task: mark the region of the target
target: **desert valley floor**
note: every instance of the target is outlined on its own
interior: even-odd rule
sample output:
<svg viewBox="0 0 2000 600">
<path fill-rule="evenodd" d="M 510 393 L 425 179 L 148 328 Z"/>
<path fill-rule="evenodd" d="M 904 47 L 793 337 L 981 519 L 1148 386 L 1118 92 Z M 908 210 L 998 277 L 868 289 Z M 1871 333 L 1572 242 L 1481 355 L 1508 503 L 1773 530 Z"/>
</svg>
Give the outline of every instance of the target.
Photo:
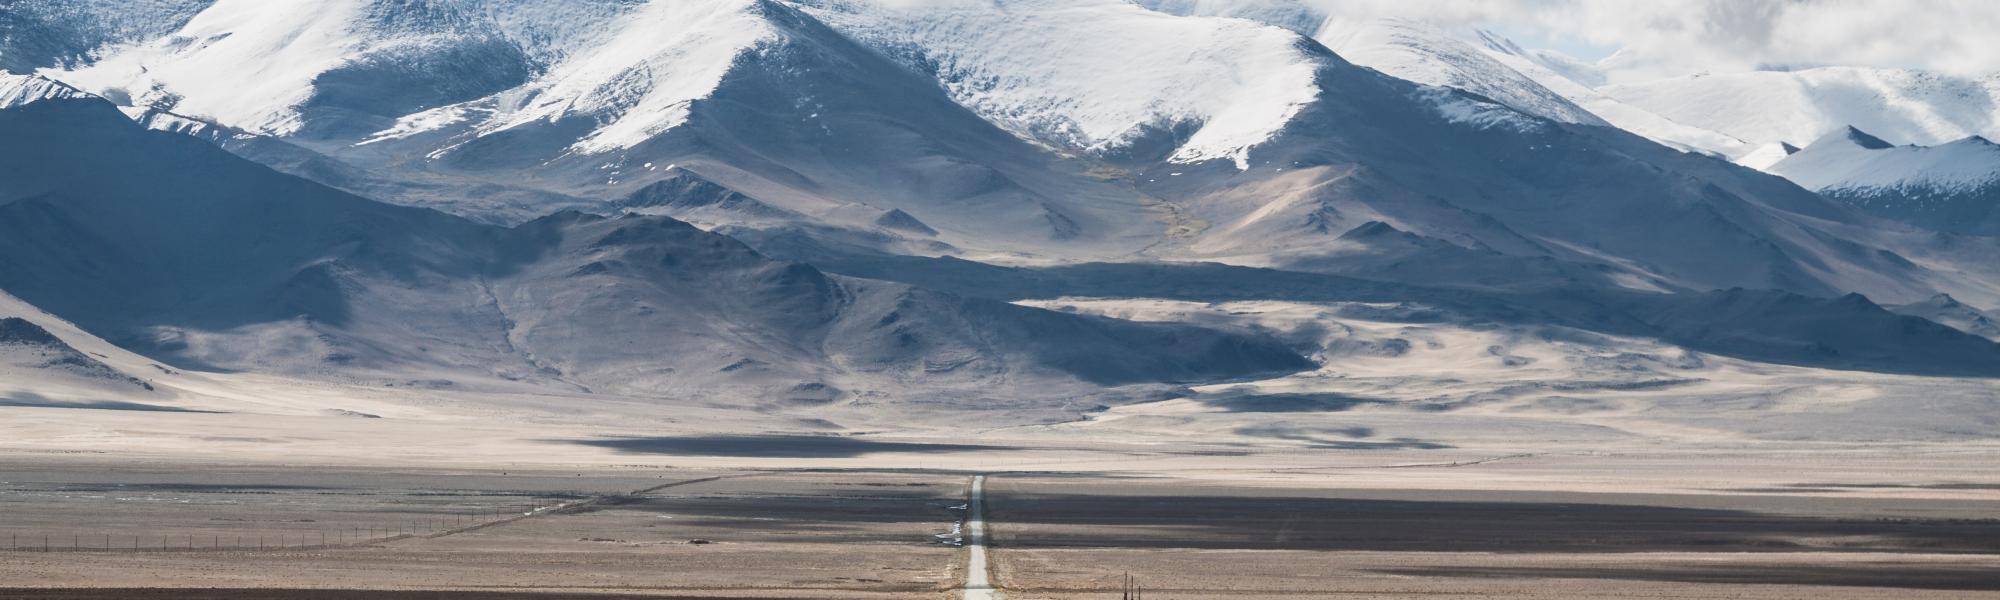
<svg viewBox="0 0 2000 600">
<path fill-rule="evenodd" d="M 0 597 L 49 599 L 182 597 L 227 598 L 957 598 L 967 577 L 966 519 L 972 476 L 981 472 L 990 577 L 1004 598 L 1116 598 L 1127 573 L 1156 598 L 1960 598 L 2000 596 L 2000 510 L 1991 449 L 1859 448 L 1561 451 L 1501 454 L 1455 450 L 1293 450 L 1197 446 L 809 436 L 711 436 L 656 439 L 484 465 L 346 458 L 310 464 L 244 453 L 231 457 L 159 453 L 144 459 L 86 451 L 9 450 L 0 462 Z"/>
</svg>

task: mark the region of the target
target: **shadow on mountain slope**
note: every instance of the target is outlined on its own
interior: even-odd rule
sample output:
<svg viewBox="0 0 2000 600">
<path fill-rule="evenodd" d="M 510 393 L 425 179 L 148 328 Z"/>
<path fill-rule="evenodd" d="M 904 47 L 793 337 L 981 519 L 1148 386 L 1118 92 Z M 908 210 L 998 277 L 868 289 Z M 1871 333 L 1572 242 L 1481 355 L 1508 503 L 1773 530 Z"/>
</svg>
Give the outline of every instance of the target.
<svg viewBox="0 0 2000 600">
<path fill-rule="evenodd" d="M 1441 309 L 1465 319 L 1493 323 L 1558 325 L 1616 335 L 1655 338 L 1699 351 L 1762 362 L 1898 374 L 2000 377 L 2000 344 L 1917 317 L 1896 314 L 1858 295 L 1824 298 L 1771 290 L 1732 289 L 1702 292 L 1659 293 L 1574 284 L 1515 290 L 1473 289 L 1393 283 L 1328 274 L 1205 263 L 1093 263 L 1047 267 L 1005 267 L 953 258 L 897 256 L 826 246 L 804 235 L 745 231 L 735 233 L 772 256 L 808 261 L 835 273 L 898 281 L 967 295 L 1009 300 L 1073 297 L 1152 298 L 1205 302 L 1272 300 L 1307 302 L 1415 303 Z"/>
<path fill-rule="evenodd" d="M 144 130 L 100 99 L 43 101 L 0 111 L 0 232 L 0 289 L 122 345 L 186 364 L 267 372 L 350 373 L 418 368 L 487 371 L 504 379 L 556 381 L 583 389 L 644 395 L 730 387 L 749 397 L 775 397 L 801 385 L 818 385 L 814 400 L 833 403 L 846 397 L 821 379 L 845 370 L 904 388 L 909 381 L 981 389 L 986 381 L 1120 384 L 1230 379 L 1302 370 L 1312 363 L 1277 341 L 1257 333 L 1073 315 L 887 282 L 831 276 L 809 265 L 773 260 L 730 238 L 660 216 L 601 217 L 566 211 L 507 229 L 437 212 L 378 203 L 268 169 L 192 137 Z"/>
</svg>

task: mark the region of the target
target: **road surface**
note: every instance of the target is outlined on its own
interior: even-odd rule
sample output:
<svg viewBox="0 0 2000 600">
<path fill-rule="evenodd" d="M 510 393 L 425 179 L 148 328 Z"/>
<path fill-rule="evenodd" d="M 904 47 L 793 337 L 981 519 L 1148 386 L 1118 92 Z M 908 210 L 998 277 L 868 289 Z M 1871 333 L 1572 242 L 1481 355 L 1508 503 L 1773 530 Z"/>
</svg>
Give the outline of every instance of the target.
<svg viewBox="0 0 2000 600">
<path fill-rule="evenodd" d="M 972 480 L 965 530 L 967 547 L 969 555 L 963 596 L 963 600 L 996 600 L 1002 597 L 992 586 L 989 580 L 986 553 L 986 535 L 984 517 L 984 475 L 976 475 Z"/>
</svg>

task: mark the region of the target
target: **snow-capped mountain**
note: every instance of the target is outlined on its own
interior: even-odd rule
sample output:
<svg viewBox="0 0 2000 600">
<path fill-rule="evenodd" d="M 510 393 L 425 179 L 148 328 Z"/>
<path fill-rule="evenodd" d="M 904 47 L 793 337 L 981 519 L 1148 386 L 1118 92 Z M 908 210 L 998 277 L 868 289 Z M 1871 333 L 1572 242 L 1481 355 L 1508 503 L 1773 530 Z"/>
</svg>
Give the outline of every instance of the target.
<svg viewBox="0 0 2000 600">
<path fill-rule="evenodd" d="M 1076 392 L 1127 384 L 1224 378 L 1307 366 L 1300 356 L 1266 337 L 1172 324 L 1144 324 L 1060 313 L 933 292 L 901 284 L 829 276 L 807 265 L 769 260 L 734 240 L 661 216 L 610 218 L 565 212 L 508 229 L 431 211 L 375 203 L 252 164 L 195 138 L 143 129 L 99 99 L 46 100 L 0 111 L 0 214 L 0 289 L 118 343 L 187 365 L 348 380 L 445 378 L 492 386 L 551 386 L 648 397 L 680 397 L 727 389 L 754 398 L 833 402 L 864 392 L 885 399 L 921 392 L 968 398 L 999 378 L 1027 390 Z"/>
<path fill-rule="evenodd" d="M 1921 303 L 1944 292 L 1975 305 L 2000 305 L 2000 238 L 1943 234 L 1724 160 L 1803 165 L 1848 151 L 1762 143 L 1675 120 L 1611 94 L 1598 67 L 1477 32 L 1444 32 L 1420 22 L 1336 20 L 1292 0 L 1008 0 L 914 3 L 895 0 L 303 0 L 33 4 L 34 19 L 74 21 L 56 46 L 0 37 L 12 74 L 0 75 L 0 288 L 101 338 L 185 366 L 363 383 L 448 381 L 470 388 L 667 398 L 722 397 L 770 408 L 921 398 L 960 405 L 1151 394 L 1185 381 L 1210 382 L 1311 368 L 1296 338 L 1182 322 L 1141 323 L 1033 307 L 1073 297 L 1426 305 L 1476 326 L 1553 327 L 1651 339 L 1746 361 L 1940 375 L 2000 373 L 2000 345 L 1876 305 Z M 1953 160 L 1899 159 L 1882 167 L 1941 173 Z"/>
<path fill-rule="evenodd" d="M 1305 264 L 1341 251 L 1340 234 L 1369 222 L 1515 258 L 1573 263 L 1613 284 L 1648 289 L 1704 289 L 1739 286 L 1915 299 L 1941 291 L 1985 297 L 1896 257 L 1898 250 L 1826 231 L 1856 218 L 1809 194 L 1628 140 L 1507 63 L 1560 64 L 1546 56 L 1467 46 L 1401 21 L 1356 28 L 1323 21 L 1316 32 L 1346 32 L 1359 53 L 1437 75 L 1447 86 L 1415 85 L 1358 66 L 1295 31 L 1246 19 L 1180 15 L 1115 0 L 921 4 L 859 0 L 598 3 L 558 0 L 502 4 L 446 1 L 323 0 L 305 8 L 218 1 L 168 37 L 105 46 L 92 62 L 45 67 L 44 76 L 75 78 L 86 92 L 263 136 L 225 144 L 243 155 L 354 192 L 511 225 L 563 208 L 618 210 L 647 186 L 688 175 L 749 200 L 716 205 L 656 201 L 655 212 L 688 216 L 712 227 L 786 228 L 890 251 L 1039 260 L 1205 259 L 1258 264 Z M 1297 28 L 1313 19 L 1254 2 L 1243 9 Z M 892 226 L 903 215 L 923 227 Z"/>
<path fill-rule="evenodd" d="M 1177 15 L 1240 18 L 1284 28 L 1316 40 L 1348 61 L 1412 82 L 1458 89 L 1478 94 L 1526 113 L 1560 122 L 1605 125 L 1602 119 L 1511 67 L 1490 56 L 1483 49 L 1451 33 L 1421 21 L 1394 18 L 1348 18 L 1332 16 L 1296 0 L 1266 0 L 1243 2 L 1196 0 L 1143 0 L 1140 4 L 1158 12 Z"/>
<path fill-rule="evenodd" d="M 1318 8 L 1296 0 L 1137 0 L 1134 2 L 1153 11 L 1182 16 L 1213 16 L 1245 19 L 1279 27 L 1310 37 L 1327 25 L 1330 16 Z"/>
<path fill-rule="evenodd" d="M 1879 215 L 1946 231 L 2000 235 L 2000 146 L 1978 135 L 1935 146 L 1895 145 L 1851 126 L 1825 135 L 1803 149 L 1773 164 L 1768 170 L 1821 193 Z"/>
<path fill-rule="evenodd" d="M 1678 149 L 1734 157 L 1749 151 L 1749 144 L 1724 134 L 1677 122 L 1595 91 L 1606 79 L 1597 66 L 1552 51 L 1525 49 L 1502 36 L 1486 31 L 1454 31 L 1421 21 L 1391 18 L 1351 18 L 1332 15 L 1298 0 L 1260 0 L 1253 2 L 1214 2 L 1202 0 L 1146 0 L 1141 4 L 1172 14 L 1244 18 L 1282 27 L 1313 38 L 1353 62 L 1408 81 L 1454 88 L 1486 96 L 1518 110 L 1557 121 L 1615 126 Z"/>
<path fill-rule="evenodd" d="M 1284 27 L 1315 38 L 1353 62 L 1408 80 L 1472 91 L 1533 114 L 1569 122 L 1605 122 L 1677 148 L 1724 156 L 1758 169 L 1776 162 L 1784 145 L 1800 145 L 1848 125 L 1911 143 L 1933 145 L 1977 135 L 1993 138 L 2000 130 L 2000 75 L 1969 77 L 1917 70 L 1838 66 L 1739 73 L 1702 74 L 1649 81 L 1610 83 L 1624 56 L 1590 64 L 1551 50 L 1527 49 L 1491 31 L 1454 31 L 1414 20 L 1343 18 L 1296 0 L 1260 0 L 1253 2 L 1211 2 L 1199 0 L 1145 0 L 1142 4 L 1167 13 L 1245 18 Z"/>
<path fill-rule="evenodd" d="M 0 72 L 0 108 L 9 108 L 48 99 L 95 97 L 63 83 L 37 76 L 12 74 Z"/>
<path fill-rule="evenodd" d="M 286 141 L 279 154 L 244 153 L 280 168 L 318 164 L 295 172 L 353 191 L 407 204 L 441 207 L 489 221 L 519 223 L 559 207 L 607 206 L 674 171 L 693 173 L 823 223 L 867 230 L 886 212 L 898 209 L 939 226 L 941 242 L 1009 252 L 1061 253 L 1051 239 L 1101 252 L 1133 251 L 1148 243 L 1140 229 L 1154 210 L 1082 173 L 1088 165 L 1066 165 L 955 102 L 935 81 L 849 39 L 788 3 L 770 1 L 605 3 L 557 0 L 504 4 L 473 2 L 325 2 L 305 7 L 258 2 L 218 2 L 172 37 L 105 50 L 100 61 L 70 69 L 43 70 L 126 104 L 170 104 L 174 112 Z M 300 148 L 324 155 L 329 161 L 300 157 Z M 242 36 L 218 34 L 233 28 L 255 29 Z M 326 177 L 341 172 L 366 173 L 365 177 Z"/>
<path fill-rule="evenodd" d="M 70 69 L 48 68 L 42 72 L 129 105 L 168 109 L 260 134 L 321 136 L 384 126 L 403 115 L 435 105 L 473 98 L 509 87 L 527 76 L 526 57 L 490 28 L 479 27 L 457 2 L 366 2 L 339 0 L 293 3 L 223 0 L 206 7 L 169 35 L 100 50 L 97 59 Z"/>
<path fill-rule="evenodd" d="M 1975 78 L 1916 70 L 1836 66 L 1796 70 L 1705 74 L 1661 80 L 1601 86 L 1598 92 L 1678 122 L 1729 135 L 1755 145 L 1784 142 L 1800 145 L 1849 126 L 1905 143 L 1936 145 L 1975 135 L 2000 138 L 2000 75 Z"/>
<path fill-rule="evenodd" d="M 1758 147 L 1736 158 L 1735 162 L 1750 168 L 1768 172 L 1771 166 L 1800 151 L 1802 149 L 1786 142 L 1776 142 Z"/>
<path fill-rule="evenodd" d="M 1400 19 L 1379 19 L 1357 20 L 1335 19 L 1328 22 L 1314 34 L 1315 38 L 1348 60 L 1409 81 L 1457 89 L 1481 95 L 1522 112 L 1560 122 L 1590 125 L 1609 125 L 1603 119 L 1491 56 L 1477 47 L 1426 24 Z"/>
<path fill-rule="evenodd" d="M 1539 119 L 1551 110 L 1523 111 L 1484 94 L 1458 94 L 1442 88 L 1411 87 L 1360 68 L 1322 46 L 1294 34 L 1293 45 L 1306 49 L 1318 93 L 1269 140 L 1219 165 L 1185 165 L 1173 157 L 1139 169 L 1132 182 L 1146 197 L 1164 199 L 1176 206 L 1166 242 L 1152 246 L 1147 254 L 1271 264 L 1313 260 L 1341 248 L 1340 233 L 1374 220 L 1422 235 L 1515 256 L 1611 266 L 1624 286 L 1705 288 L 1739 285 L 1809 290 L 1832 278 L 1831 290 L 1864 285 L 1872 294 L 1910 295 L 1944 278 L 1909 272 L 1880 253 L 1826 247 L 1834 237 L 1794 229 L 1818 219 L 1844 220 L 1839 209 L 1795 189 L 1756 179 L 1720 185 L 1729 195 L 1704 194 L 1674 183 L 1636 184 L 1666 169 L 1716 182 L 1743 177 L 1720 165 L 1635 149 L 1602 126 L 1567 127 L 1584 116 L 1564 108 L 1571 119 Z M 1084 62 L 1089 56 L 1042 57 L 1020 53 L 1034 46 L 1017 42 L 998 52 L 954 44 L 960 37 L 936 35 L 937 20 L 979 22 L 984 29 L 1005 30 L 990 9 L 952 9 L 942 13 L 868 12 L 865 19 L 848 14 L 876 5 L 850 2 L 814 11 L 887 55 L 897 56 L 951 88 L 956 73 L 1001 73 L 1023 58 L 1063 64 Z M 1507 166 L 1520 149 L 1580 149 L 1592 158 L 1520 158 L 1540 165 L 1635 161 L 1616 177 L 1634 177 L 1619 189 L 1665 189 L 1679 201 L 1583 202 L 1618 220 L 1571 228 L 1592 219 L 1593 210 L 1560 209 L 1561 215 L 1527 216 L 1552 207 L 1514 199 L 1609 194 L 1567 175 L 1530 176 Z M 1741 270 L 1723 276 L 1715 257 L 1657 237 L 1663 224 L 1686 220 L 1682 240 L 1713 235 L 1718 214 L 1760 241 L 1739 246 L 1736 256 L 1770 257 L 1775 263 L 1733 261 Z M 1073 88 L 1042 86 L 1043 77 L 994 77 L 985 93 L 1000 95 L 1048 94 Z M 1477 52 L 1430 53 L 1478 62 L 1414 61 L 1410 64 L 1453 66 L 1455 73 L 1505 73 Z M 1191 10 L 1217 8 L 1271 15 L 1267 4 L 1230 5 L 1194 2 L 1177 8 Z M 1643 233 L 1626 230 L 1634 214 L 1663 209 Z M 1749 203 L 1708 212 L 1687 207 L 1723 198 Z M 1805 218 L 1783 226 L 1756 215 L 1789 213 Z M 1037 10 L 1007 15 L 1022 22 L 1038 22 Z M 1540 107 L 1564 106 L 1560 99 L 1542 93 Z M 1503 180 L 1523 185 L 1521 196 L 1511 197 Z M 1311 23 L 1295 14 L 1279 22 Z M 1437 39 L 1414 34 L 1386 39 Z M 1498 79 L 1532 85 L 1519 76 Z M 1492 148 L 1467 142 L 1492 139 Z M 1131 65 L 1139 57 L 1106 63 Z M 1632 198 L 1624 191 L 1609 198 Z M 1011 39 L 1032 37 L 1019 31 Z"/>
<path fill-rule="evenodd" d="M 1746 286 L 1925 297 L 1933 291 L 1927 274 L 1825 243 L 1842 237 L 1807 232 L 1848 218 L 1805 195 L 1667 154 L 1631 148 L 1521 69 L 1561 63 L 1496 41 L 1475 48 L 1406 22 L 1317 25 L 1367 55 L 1444 86 L 1409 86 L 1374 74 L 1290 30 L 1240 19 L 1180 16 L 1112 0 L 924 5 L 862 1 L 596 4 L 535 31 L 528 25 L 564 2 L 516 4 L 330 2 L 314 10 L 276 10 L 263 3 L 220 2 L 190 19 L 176 36 L 108 48 L 96 62 L 43 70 L 117 99 L 172 101 L 173 112 L 282 140 L 280 151 L 238 148 L 250 156 L 357 191 L 511 223 L 564 207 L 613 207 L 654 183 L 687 175 L 756 201 L 701 209 L 714 225 L 766 222 L 780 213 L 795 222 L 884 236 L 896 247 L 1070 258 L 1145 256 L 1273 263 L 1310 259 L 1339 247 L 1338 234 L 1372 221 L 1467 247 L 1609 267 L 1628 285 L 1671 289 Z M 1684 222 L 1683 241 L 1736 229 L 1721 245 L 1753 259 L 1725 265 L 1683 243 L 1632 235 L 1620 224 L 1650 211 L 1650 232 Z M 178 65 L 209 78 L 287 70 L 256 81 L 258 94 L 220 94 L 234 85 L 177 77 Z M 1601 186 L 1558 165 L 1620 164 Z M 423 91 L 396 102 L 359 93 L 375 84 Z M 1084 24 L 1118 36 L 1050 36 Z M 925 227 L 883 228 L 893 211 Z M 1644 202 L 1611 189 L 1666 190 Z M 441 73 L 451 87 L 420 79 Z M 1692 175 L 1701 185 L 1664 182 Z"/>
<path fill-rule="evenodd" d="M 2000 75 L 1969 77 L 1917 70 L 1840 66 L 1730 73 L 1710 73 L 1635 82 L 1610 83 L 1624 56 L 1615 54 L 1598 63 L 1587 63 L 1554 51 L 1525 49 L 1497 34 L 1482 31 L 1474 33 L 1488 55 L 1617 126 L 1675 147 L 1728 157 L 1754 169 L 1773 164 L 1785 146 L 1798 146 L 1850 125 L 1912 143 L 1938 144 L 1974 135 L 1992 136 L 2000 127 L 2000 110 L 1994 107 L 2000 92 Z"/>
<path fill-rule="evenodd" d="M 1187 162 L 1226 158 L 1245 169 L 1248 149 L 1273 137 L 1320 92 L 1312 80 L 1320 58 L 1299 46 L 1296 37 L 1284 31 L 1237 20 L 1176 18 L 1122 2 L 1034 0 L 905 7 L 873 0 L 827 0 L 806 3 L 811 13 L 841 31 L 935 77 L 958 102 L 1010 130 L 1062 148 L 1092 153 Z"/>
<path fill-rule="evenodd" d="M 1487 31 L 1478 31 L 1474 34 L 1481 49 L 1486 55 L 1555 93 L 1577 104 L 1612 125 L 1680 150 L 1709 154 L 1742 162 L 1747 157 L 1757 155 L 1763 149 L 1741 138 L 1667 117 L 1601 92 L 1596 88 L 1605 84 L 1606 76 L 1597 66 L 1554 51 L 1525 49 L 1503 36 Z"/>
<path fill-rule="evenodd" d="M 1748 167 L 1780 174 L 1872 213 L 1950 231 L 1987 232 L 1992 191 L 1989 181 L 2000 177 L 2000 167 L 1984 159 L 1979 133 L 1992 132 L 2000 115 L 1994 101 L 2000 76 L 1977 79 L 1906 70 L 1835 67 L 1791 71 L 1699 76 L 1608 86 L 1610 66 L 1586 63 L 1551 51 L 1525 49 L 1504 37 L 1481 30 L 1459 35 L 1425 23 L 1400 20 L 1348 20 L 1324 15 L 1300 3 L 1280 0 L 1241 4 L 1155 1 L 1148 5 L 1167 12 L 1250 18 L 1309 34 L 1350 60 L 1406 80 L 1474 92 L 1521 111 L 1563 122 L 1612 125 L 1678 149 L 1715 155 Z M 1852 122 L 1921 144 L 1950 143 L 1935 151 L 1859 152 L 1841 131 Z M 1793 160 L 1801 142 L 1824 136 L 1832 141 L 1818 151 Z"/>
</svg>

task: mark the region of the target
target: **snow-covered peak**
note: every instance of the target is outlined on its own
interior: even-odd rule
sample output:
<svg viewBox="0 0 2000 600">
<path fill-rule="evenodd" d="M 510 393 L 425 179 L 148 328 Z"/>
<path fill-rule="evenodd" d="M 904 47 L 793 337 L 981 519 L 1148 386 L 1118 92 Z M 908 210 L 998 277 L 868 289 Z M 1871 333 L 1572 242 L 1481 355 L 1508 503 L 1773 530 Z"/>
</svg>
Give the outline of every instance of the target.
<svg viewBox="0 0 2000 600">
<path fill-rule="evenodd" d="M 1561 122 L 1608 126 L 1603 119 L 1485 53 L 1482 49 L 1433 24 L 1415 20 L 1395 18 L 1347 18 L 1328 15 L 1298 0 L 1138 0 L 1141 5 L 1156 11 L 1177 15 L 1240 18 L 1285 28 L 1313 38 L 1349 62 L 1413 82 L 1461 90 L 1487 97 L 1502 106 L 1534 116 Z M 1504 115 L 1481 109 L 1482 103 L 1452 100 L 1433 95 L 1446 115 L 1454 120 L 1490 124 L 1505 119 Z"/>
<path fill-rule="evenodd" d="M 1526 61 L 1574 83 L 1592 88 L 1606 84 L 1607 74 L 1597 65 L 1554 50 L 1525 48 L 1503 35 L 1493 31 L 1480 29 L 1471 33 L 1485 52 L 1498 56 L 1513 57 Z"/>
<path fill-rule="evenodd" d="M 173 107 L 181 111 L 214 118 L 237 127 L 277 134 L 294 132 L 302 125 L 296 108 L 310 97 L 312 78 L 336 66 L 360 50 L 348 34 L 351 24 L 363 16 L 365 3 L 353 0 L 322 0 L 310 2 L 268 2 L 260 0 L 222 0 L 196 16 L 174 35 L 106 53 L 108 57 L 85 67 L 56 75 L 115 99 L 130 98 L 129 105 Z"/>
<path fill-rule="evenodd" d="M 1735 159 L 1736 163 L 1756 170 L 1767 170 L 1778 162 L 1800 151 L 1799 147 L 1781 141 L 1763 145 Z"/>
<path fill-rule="evenodd" d="M 1814 141 L 1813 145 L 1828 144 L 1837 145 L 1850 144 L 1867 150 L 1879 150 L 1893 148 L 1895 145 L 1880 138 L 1867 133 L 1853 126 L 1849 125 L 1831 132 Z"/>
<path fill-rule="evenodd" d="M 58 81 L 35 75 L 26 75 L 0 72 L 0 109 L 13 108 L 45 100 L 92 98 L 101 98 Z M 214 124 L 186 117 L 162 110 L 137 107 L 120 107 L 121 111 L 136 122 L 150 129 L 200 136 L 218 131 Z"/>
<path fill-rule="evenodd" d="M 1595 65 L 1553 51 L 1525 49 L 1509 39 L 1491 31 L 1476 31 L 1479 47 L 1488 57 L 1577 105 L 1614 126 L 1680 150 L 1728 157 L 1740 157 L 1754 150 L 1750 144 L 1731 136 L 1672 120 L 1598 92 L 1594 87 L 1603 84 L 1605 73 Z"/>
<path fill-rule="evenodd" d="M 593 118 L 603 124 L 571 147 L 585 154 L 628 148 L 686 122 L 692 103 L 712 94 L 742 54 L 781 35 L 754 0 L 706 0 L 699 2 L 656 0 L 615 23 L 598 39 L 589 41 L 589 51 L 575 51 L 524 88 L 511 92 L 503 99 L 502 116 L 481 128 L 489 133 L 536 121 L 554 121 L 573 116 Z"/>
<path fill-rule="evenodd" d="M 43 100 L 87 97 L 91 95 L 63 83 L 35 75 L 22 75 L 0 72 L 0 109 L 15 107 Z"/>
<path fill-rule="evenodd" d="M 1470 91 L 1526 113 L 1565 122 L 1615 126 L 1682 150 L 1735 157 L 1751 149 L 1740 139 L 1670 120 L 1596 92 L 1593 88 L 1604 83 L 1605 73 L 1595 65 L 1553 51 L 1526 49 L 1500 35 L 1485 31 L 1457 32 L 1410 20 L 1329 18 L 1298 0 L 1138 0 L 1142 5 L 1174 14 L 1244 18 L 1288 28 L 1311 36 L 1347 60 L 1403 79 Z"/>
<path fill-rule="evenodd" d="M 224 137 L 247 137 L 251 136 L 212 123 L 157 109 L 137 107 L 119 107 L 120 111 L 142 126 L 153 130 L 171 132 L 189 136 L 213 139 Z"/>
<path fill-rule="evenodd" d="M 279 135 L 295 134 L 311 125 L 307 105 L 322 105 L 338 114 L 393 118 L 404 112 L 493 91 L 526 74 L 525 61 L 473 3 L 460 0 L 216 0 L 171 34 L 104 49 L 97 61 L 71 69 L 45 69 L 43 73 L 129 106 L 165 108 L 249 131 Z"/>
<path fill-rule="evenodd" d="M 300 135 L 327 128 L 331 137 L 395 137 L 431 125 L 461 121 L 473 116 L 456 104 L 491 98 L 480 131 L 493 132 L 527 123 L 581 116 L 601 123 L 573 149 L 590 152 L 628 147 L 685 121 L 689 103 L 708 94 L 745 49 L 774 35 L 756 0 L 655 1 L 523 0 L 500 3 L 471 0 L 217 0 L 171 35 L 107 49 L 96 62 L 68 71 L 48 70 L 50 74 L 129 106 L 164 109 L 248 131 L 273 135 Z"/>
<path fill-rule="evenodd" d="M 875 47 L 917 69 L 933 73 L 955 100 L 991 121 L 1025 137 L 1076 150 L 1108 154 L 1129 150 L 1153 134 L 1179 131 L 1171 159 L 1186 162 L 1228 158 L 1244 164 L 1248 150 L 1279 132 L 1301 108 L 1318 97 L 1314 74 L 1329 57 L 1312 53 L 1296 33 L 1246 20 L 1169 15 L 1117 0 L 1014 0 L 932 3 L 921 6 L 866 0 L 812 0 L 803 3 L 813 15 L 846 34 Z"/>
<path fill-rule="evenodd" d="M 1206 16 L 1240 18 L 1281 27 L 1307 37 L 1315 36 L 1327 23 L 1329 15 L 1298 0 L 1134 0 L 1140 5 L 1154 11 L 1181 16 Z"/>
<path fill-rule="evenodd" d="M 1976 135 L 1936 146 L 1896 146 L 1853 127 L 1842 127 L 1823 136 L 1802 150 L 1771 166 L 1770 172 L 1783 176 L 1809 189 L 1853 191 L 1920 188 L 1938 191 L 1970 190 L 2000 184 L 2000 146 Z"/>
<path fill-rule="evenodd" d="M 1791 71 L 1768 71 L 1699 75 L 1640 83 L 1604 86 L 1599 92 L 1681 123 L 1716 131 L 1756 144 L 1788 140 L 1808 140 L 1847 124 L 1896 140 L 1930 146 L 1974 135 L 1997 136 L 2000 128 L 2000 78 L 1970 78 L 1916 70 L 1857 67 L 1826 67 Z"/>
<path fill-rule="evenodd" d="M 1317 36 L 1320 41 L 1349 61 L 1413 82 L 1459 89 L 1481 95 L 1523 112 L 1561 122 L 1597 125 L 1607 125 L 1602 119 L 1488 55 L 1476 47 L 1427 23 L 1401 19 L 1335 19 L 1327 22 Z"/>
</svg>

